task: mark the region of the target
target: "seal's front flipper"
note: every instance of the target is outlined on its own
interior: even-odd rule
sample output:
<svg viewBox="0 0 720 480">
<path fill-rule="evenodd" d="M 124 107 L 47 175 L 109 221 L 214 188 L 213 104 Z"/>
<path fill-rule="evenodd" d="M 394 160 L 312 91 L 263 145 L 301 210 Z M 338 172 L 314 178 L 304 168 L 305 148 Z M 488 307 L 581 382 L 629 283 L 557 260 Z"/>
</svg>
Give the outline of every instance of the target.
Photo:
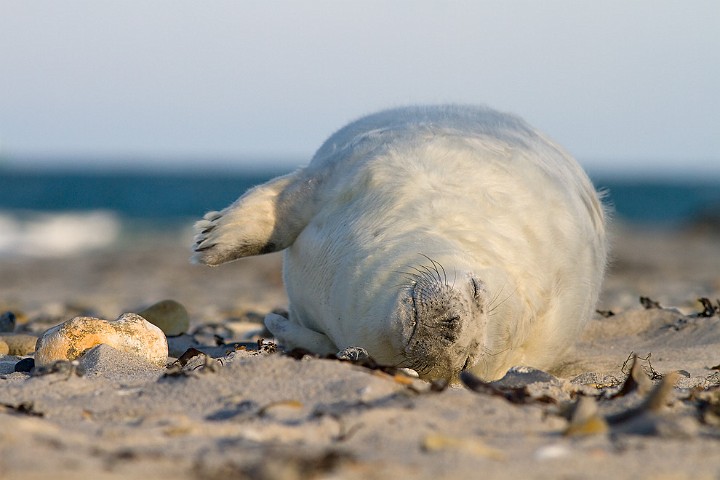
<svg viewBox="0 0 720 480">
<path fill-rule="evenodd" d="M 247 192 L 231 205 L 220 212 L 209 212 L 194 226 L 196 234 L 194 241 L 192 262 L 214 266 L 247 256 L 269 253 L 282 250 L 291 245 L 297 236 L 307 224 L 313 212 L 314 182 L 304 177 L 304 170 L 276 178 Z"/>
<path fill-rule="evenodd" d="M 266 316 L 264 321 L 267 328 L 274 336 L 280 344 L 289 349 L 298 347 L 322 355 L 335 354 L 338 349 L 330 339 L 325 335 L 302 326 L 280 315 L 271 313 Z"/>
</svg>

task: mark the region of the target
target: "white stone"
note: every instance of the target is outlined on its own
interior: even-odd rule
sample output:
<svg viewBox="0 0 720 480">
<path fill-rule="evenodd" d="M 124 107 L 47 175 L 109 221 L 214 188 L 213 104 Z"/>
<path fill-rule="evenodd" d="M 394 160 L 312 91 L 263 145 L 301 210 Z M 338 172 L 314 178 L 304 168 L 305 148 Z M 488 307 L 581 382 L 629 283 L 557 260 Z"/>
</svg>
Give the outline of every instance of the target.
<svg viewBox="0 0 720 480">
<path fill-rule="evenodd" d="M 162 330 L 137 314 L 126 313 L 113 322 L 91 317 L 76 317 L 45 332 L 37 343 L 35 358 L 35 366 L 45 366 L 59 360 L 74 360 L 81 356 L 88 350 L 100 344 L 106 344 L 120 351 L 131 353 L 146 360 L 150 363 L 157 366 L 164 366 L 167 360 L 168 351 L 167 340 Z"/>
</svg>

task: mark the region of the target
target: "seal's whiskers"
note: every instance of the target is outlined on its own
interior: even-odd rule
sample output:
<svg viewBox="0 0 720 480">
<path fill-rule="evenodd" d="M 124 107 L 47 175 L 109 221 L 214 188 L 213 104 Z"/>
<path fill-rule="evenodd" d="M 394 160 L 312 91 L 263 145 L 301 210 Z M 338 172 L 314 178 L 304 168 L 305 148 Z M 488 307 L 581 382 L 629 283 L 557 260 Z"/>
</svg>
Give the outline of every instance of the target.
<svg viewBox="0 0 720 480">
<path fill-rule="evenodd" d="M 498 299 L 502 293 L 504 289 L 507 284 L 507 281 L 490 301 L 488 304 L 488 310 L 487 315 L 490 316 L 494 315 L 496 313 L 496 309 L 502 305 L 511 298 L 517 293 L 517 287 L 504 298 L 504 299 L 497 303 L 495 303 Z"/>
</svg>

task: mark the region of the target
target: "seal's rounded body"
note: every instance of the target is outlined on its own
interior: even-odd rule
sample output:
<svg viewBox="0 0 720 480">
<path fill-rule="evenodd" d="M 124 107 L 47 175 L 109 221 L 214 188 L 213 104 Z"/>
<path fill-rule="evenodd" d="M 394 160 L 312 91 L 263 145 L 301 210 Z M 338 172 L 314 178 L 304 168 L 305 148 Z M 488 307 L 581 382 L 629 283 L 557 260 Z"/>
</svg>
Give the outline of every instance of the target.
<svg viewBox="0 0 720 480">
<path fill-rule="evenodd" d="M 351 346 L 364 347 L 378 362 L 414 368 L 425 378 L 454 378 L 464 368 L 487 380 L 499 378 L 513 365 L 547 368 L 572 345 L 595 307 L 607 258 L 603 210 L 594 189 L 579 165 L 565 152 L 518 118 L 481 107 L 440 106 L 395 109 L 365 117 L 344 127 L 326 141 L 306 168 L 251 190 L 223 212 L 211 212 L 197 224 L 196 260 L 213 265 L 243 256 L 285 249 L 285 282 L 290 302 L 289 318 L 269 314 L 266 325 L 283 344 L 330 354 Z"/>
</svg>

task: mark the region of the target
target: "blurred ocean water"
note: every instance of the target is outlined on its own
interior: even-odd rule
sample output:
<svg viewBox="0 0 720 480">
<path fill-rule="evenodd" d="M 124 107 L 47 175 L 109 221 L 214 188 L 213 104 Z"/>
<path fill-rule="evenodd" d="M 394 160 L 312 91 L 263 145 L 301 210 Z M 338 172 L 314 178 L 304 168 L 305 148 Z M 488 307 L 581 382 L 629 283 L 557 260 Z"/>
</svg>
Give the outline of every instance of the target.
<svg viewBox="0 0 720 480">
<path fill-rule="evenodd" d="M 114 212 L 121 220 L 152 220 L 168 224 L 197 216 L 208 210 L 223 208 L 246 190 L 275 176 L 287 172 L 243 173 L 234 172 L 205 174 L 191 173 L 117 172 L 23 171 L 14 170 L 5 171 L 0 170 L 0 211 L 25 210 L 52 212 L 103 210 Z"/>
<path fill-rule="evenodd" d="M 146 172 L 101 172 L 0 170 L 0 254 L 50 255 L 65 255 L 91 248 L 100 248 L 115 242 L 124 229 L 140 224 L 145 228 L 160 230 L 186 229 L 207 211 L 224 208 L 249 188 L 286 171 L 273 171 L 245 173 L 238 171 L 203 173 L 192 172 L 172 173 Z M 616 221 L 654 228 L 676 229 L 681 228 L 698 228 L 720 230 L 720 182 L 713 181 L 678 179 L 650 180 L 593 177 L 596 187 L 606 191 L 606 199 Z"/>
</svg>

